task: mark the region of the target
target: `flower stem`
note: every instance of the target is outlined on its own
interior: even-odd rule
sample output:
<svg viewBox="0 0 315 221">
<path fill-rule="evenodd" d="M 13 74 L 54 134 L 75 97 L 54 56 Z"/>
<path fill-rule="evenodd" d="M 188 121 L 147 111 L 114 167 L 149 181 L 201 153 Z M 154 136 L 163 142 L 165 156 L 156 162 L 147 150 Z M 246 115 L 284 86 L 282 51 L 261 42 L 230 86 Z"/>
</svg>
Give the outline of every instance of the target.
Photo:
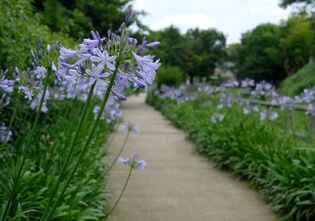
<svg viewBox="0 0 315 221">
<path fill-rule="evenodd" d="M 106 215 L 105 217 L 106 221 L 108 217 L 109 218 L 112 214 L 116 208 L 124 193 L 129 182 L 133 168 L 134 167 L 130 167 L 129 173 L 125 183 L 121 192 L 113 207 L 112 207 Z"/>
<path fill-rule="evenodd" d="M 116 75 L 118 72 L 118 68 L 120 64 L 120 55 L 119 58 L 112 76 L 108 87 L 103 101 L 101 105 L 101 107 L 98 113 L 97 118 L 87 139 L 87 141 L 84 146 L 73 169 L 67 179 L 65 184 L 62 189 L 60 194 L 57 197 L 50 211 L 47 216 L 48 217 L 44 217 L 40 220 L 45 221 L 49 221 L 50 218 L 53 214 L 59 204 L 62 200 L 64 196 L 64 194 L 67 188 L 72 180 L 73 177 L 78 168 L 79 164 L 81 163 L 89 145 L 90 144 L 100 121 L 101 116 L 105 108 L 107 101 L 108 101 L 112 86 L 113 86 Z"/>
<path fill-rule="evenodd" d="M 18 172 L 16 176 L 13 180 L 12 190 L 4 211 L 2 217 L 1 216 L 1 221 L 5 221 L 7 218 L 9 214 L 9 212 L 11 208 L 12 203 L 16 200 L 17 194 L 17 190 L 20 179 L 21 178 L 27 156 L 28 156 L 34 134 L 37 127 L 42 107 L 47 90 L 49 81 L 48 82 L 49 76 L 49 71 L 48 74 L 46 78 L 45 79 L 43 92 L 40 101 L 36 116 L 32 126 L 29 138 L 27 140 L 26 146 L 23 153 L 21 163 L 20 163 L 18 168 Z"/>
<path fill-rule="evenodd" d="M 83 107 L 83 110 L 80 117 L 79 123 L 77 127 L 74 135 L 71 141 L 70 145 L 70 149 L 63 164 L 60 174 L 59 174 L 57 182 L 53 184 L 51 195 L 47 205 L 45 208 L 41 219 L 44 220 L 49 220 L 47 219 L 46 218 L 47 214 L 49 214 L 49 209 L 57 192 L 59 186 L 65 175 L 65 173 L 71 157 L 73 153 L 75 145 L 75 143 L 78 137 L 84 121 L 85 119 L 89 104 L 91 100 L 96 83 L 95 83 L 90 87 L 87 99 Z"/>
<path fill-rule="evenodd" d="M 48 212 L 47 215 L 45 214 L 42 216 L 41 221 L 49 221 L 51 217 L 60 203 L 63 199 L 65 192 L 73 178 L 73 177 L 77 170 L 85 155 L 95 133 L 106 105 L 110 95 L 112 87 L 113 87 L 116 76 L 118 72 L 118 69 L 121 63 L 121 59 L 122 55 L 123 47 L 124 31 L 121 36 L 120 49 L 118 57 L 117 62 L 115 65 L 115 69 L 110 79 L 110 81 L 103 100 L 99 111 L 96 119 L 90 133 L 84 146 L 76 162 L 76 163 L 71 172 L 67 178 L 65 185 L 62 187 L 61 192 L 57 197 L 51 208 Z M 48 207 L 46 207 L 46 208 L 48 211 Z"/>
<path fill-rule="evenodd" d="M 14 108 L 13 113 L 11 117 L 7 131 L 8 132 L 11 130 L 12 126 L 18 111 L 20 101 L 21 93 L 21 92 L 18 93 L 17 102 Z"/>
<path fill-rule="evenodd" d="M 127 134 L 123 143 L 120 149 L 120 150 L 112 162 L 108 168 L 105 173 L 106 174 L 110 171 L 117 161 L 117 160 L 123 151 L 129 137 L 130 131 L 128 130 Z"/>
</svg>

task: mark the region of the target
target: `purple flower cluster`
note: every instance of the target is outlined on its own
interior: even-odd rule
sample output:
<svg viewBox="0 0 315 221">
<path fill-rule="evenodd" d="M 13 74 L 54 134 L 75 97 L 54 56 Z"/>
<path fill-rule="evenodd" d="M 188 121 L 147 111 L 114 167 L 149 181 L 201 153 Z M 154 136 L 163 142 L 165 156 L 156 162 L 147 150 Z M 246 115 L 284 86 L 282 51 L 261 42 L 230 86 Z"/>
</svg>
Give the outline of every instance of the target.
<svg viewBox="0 0 315 221">
<path fill-rule="evenodd" d="M 0 80 L 0 89 L 5 93 L 12 93 L 14 88 L 14 85 L 15 81 L 13 80 L 8 80 L 4 78 L 4 75 Z"/>
<path fill-rule="evenodd" d="M 292 111 L 295 105 L 299 105 L 299 109 L 304 109 L 306 114 L 311 116 L 315 115 L 315 89 L 305 89 L 301 95 L 294 97 L 283 96 L 277 93 L 274 86 L 266 81 L 262 81 L 257 83 L 253 80 L 247 79 L 240 81 L 234 80 L 232 79 L 218 86 L 211 86 L 206 84 L 183 85 L 178 88 L 174 88 L 162 85 L 160 89 L 154 92 L 154 96 L 158 96 L 162 99 L 168 98 L 177 101 L 177 103 L 182 103 L 187 101 L 196 99 L 200 93 L 211 96 L 217 94 L 218 102 L 211 102 L 210 106 L 215 105 L 218 112 L 211 116 L 211 123 L 218 123 L 224 116 L 222 112 L 224 108 L 228 108 L 237 105 L 242 107 L 242 113 L 246 115 L 258 113 L 257 117 L 262 121 L 267 121 L 265 120 L 273 121 L 279 118 L 279 111 Z M 230 88 L 238 88 L 237 92 L 228 90 Z M 210 102 L 206 102 L 203 106 L 208 107 Z M 276 112 L 274 107 L 279 107 Z"/>
<path fill-rule="evenodd" d="M 129 122 L 124 122 L 121 126 L 122 131 L 127 134 L 129 132 L 140 133 L 140 130 L 138 126 L 133 123 Z"/>
<path fill-rule="evenodd" d="M 106 115 L 108 122 L 121 116 L 117 103 L 118 100 L 126 100 L 124 94 L 124 90 L 131 87 L 141 87 L 145 88 L 153 84 L 157 69 L 160 65 L 159 60 L 155 60 L 154 56 L 146 55 L 143 56 L 136 53 L 143 53 L 143 44 L 138 46 L 136 41 L 126 36 L 122 39 L 109 31 L 108 37 L 100 37 L 99 32 L 91 32 L 92 39 L 84 39 L 77 50 L 68 49 L 62 46 L 60 48 L 60 56 L 58 60 L 58 68 L 56 68 L 56 76 L 59 81 L 58 83 L 66 95 L 61 97 L 73 98 L 76 97 L 83 101 L 87 98 L 88 88 L 95 83 L 95 90 L 94 94 L 102 100 L 109 85 L 111 78 L 116 70 L 115 80 L 111 90 L 110 96 L 105 108 L 104 113 L 102 113 L 103 119 Z M 121 41 L 125 43 L 124 47 L 117 50 L 117 45 L 121 45 Z M 96 106 L 93 113 L 97 114 L 99 109 Z M 150 44 L 145 44 L 152 46 L 158 45 L 158 42 Z"/>
<path fill-rule="evenodd" d="M 126 158 L 120 157 L 118 158 L 117 163 L 129 166 L 130 167 L 133 169 L 142 169 L 142 170 L 146 168 L 147 167 L 147 163 L 143 160 L 139 158 L 141 157 L 137 154 L 132 155 L 130 158 Z"/>
<path fill-rule="evenodd" d="M 211 117 L 211 122 L 214 124 L 218 122 L 219 122 L 223 121 L 224 117 L 224 115 L 219 113 L 214 113 Z"/>
<path fill-rule="evenodd" d="M 8 130 L 8 128 L 6 127 L 4 123 L 3 122 L 0 126 L 0 143 L 6 143 L 10 140 L 12 135 L 12 131 Z"/>
<path fill-rule="evenodd" d="M 83 39 L 82 43 L 78 45 L 78 49 L 70 49 L 63 46 L 47 45 L 46 55 L 51 52 L 54 48 L 59 49 L 59 55 L 57 67 L 52 61 L 49 67 L 41 66 L 39 60 L 39 53 L 32 51 L 33 67 L 23 71 L 16 69 L 15 80 L 10 80 L 6 79 L 3 74 L 0 78 L 0 103 L 4 106 L 5 101 L 9 99 L 7 95 L 13 92 L 15 83 L 18 92 L 23 94 L 23 98 L 27 101 L 32 109 L 36 109 L 39 106 L 41 98 L 44 92 L 44 83 L 50 71 L 50 80 L 55 79 L 49 84 L 44 97 L 44 102 L 42 106 L 42 112 L 48 112 L 47 103 L 49 99 L 61 100 L 70 99 L 78 99 L 82 101 L 86 101 L 89 89 L 93 83 L 95 86 L 94 95 L 102 100 L 109 86 L 110 81 L 115 72 L 115 78 L 111 90 L 109 98 L 102 116 L 109 122 L 121 117 L 120 106 L 117 102 L 119 100 L 126 100 L 124 94 L 124 90 L 131 87 L 141 87 L 146 88 L 152 85 L 156 75 L 156 71 L 160 65 L 159 61 L 150 55 L 143 55 L 146 48 L 158 46 L 158 42 L 148 43 L 145 38 L 139 46 L 137 40 L 129 37 L 127 33 L 124 35 L 119 36 L 109 31 L 107 37 L 100 37 L 99 32 L 91 32 L 92 38 Z M 99 109 L 95 106 L 94 113 L 97 114 Z M 125 32 L 123 25 L 120 32 Z"/>
</svg>

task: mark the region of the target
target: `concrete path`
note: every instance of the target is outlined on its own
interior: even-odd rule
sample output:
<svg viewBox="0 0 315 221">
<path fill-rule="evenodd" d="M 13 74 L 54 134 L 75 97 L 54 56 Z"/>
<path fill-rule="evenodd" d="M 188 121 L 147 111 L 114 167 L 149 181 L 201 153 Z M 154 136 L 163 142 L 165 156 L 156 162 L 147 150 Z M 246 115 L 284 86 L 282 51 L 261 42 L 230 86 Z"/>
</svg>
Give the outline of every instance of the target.
<svg viewBox="0 0 315 221">
<path fill-rule="evenodd" d="M 147 170 L 135 170 L 126 191 L 110 221 L 273 221 L 280 220 L 256 191 L 250 189 L 246 183 L 239 181 L 229 173 L 216 168 L 213 163 L 209 162 L 203 157 L 196 155 L 194 151 L 194 144 L 185 139 L 185 133 L 171 125 L 162 115 L 151 107 L 145 104 L 145 94 L 137 97 L 132 96 L 123 105 L 123 109 L 125 120 L 135 123 L 139 126 L 141 133 L 131 135 L 125 150 L 121 156 L 127 157 L 133 153 L 139 153 L 148 163 Z M 128 167 L 116 164 L 110 173 L 108 187 L 110 203 L 114 202 L 121 190 L 128 173 Z M 113 159 L 123 141 L 125 135 L 121 132 L 117 132 L 109 149 L 109 160 Z"/>
</svg>

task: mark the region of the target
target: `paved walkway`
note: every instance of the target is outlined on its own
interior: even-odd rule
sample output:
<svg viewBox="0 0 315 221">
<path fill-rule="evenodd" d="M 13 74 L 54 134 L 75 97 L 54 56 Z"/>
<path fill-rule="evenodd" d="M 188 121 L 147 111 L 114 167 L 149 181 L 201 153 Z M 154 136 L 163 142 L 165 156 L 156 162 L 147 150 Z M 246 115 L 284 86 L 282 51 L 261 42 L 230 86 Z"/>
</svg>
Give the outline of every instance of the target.
<svg viewBox="0 0 315 221">
<path fill-rule="evenodd" d="M 194 153 L 194 144 L 185 139 L 185 133 L 171 125 L 162 115 L 151 107 L 145 104 L 145 97 L 142 93 L 139 97 L 132 96 L 124 103 L 123 108 L 125 120 L 135 123 L 139 126 L 141 133 L 131 135 L 125 150 L 122 155 L 126 157 L 134 153 L 138 153 L 148 162 L 148 167 L 145 171 L 139 170 L 134 171 L 126 191 L 110 221 L 273 221 L 280 220 L 272 211 L 257 192 L 250 189 L 246 183 L 239 181 L 229 173 L 216 168 L 213 163 Z M 108 187 L 110 202 L 114 202 L 121 190 L 128 173 L 128 167 L 116 164 L 110 173 Z M 115 136 L 109 151 L 109 160 L 113 159 L 122 144 L 124 136 L 123 132 L 118 132 Z"/>
</svg>

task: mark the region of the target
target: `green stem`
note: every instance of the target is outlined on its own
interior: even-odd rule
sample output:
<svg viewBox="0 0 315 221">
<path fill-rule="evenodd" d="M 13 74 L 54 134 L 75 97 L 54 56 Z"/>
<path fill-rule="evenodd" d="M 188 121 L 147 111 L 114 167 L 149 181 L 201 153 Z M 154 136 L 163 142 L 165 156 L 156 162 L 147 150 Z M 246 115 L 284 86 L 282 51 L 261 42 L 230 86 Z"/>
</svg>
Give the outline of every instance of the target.
<svg viewBox="0 0 315 221">
<path fill-rule="evenodd" d="M 117 161 L 117 160 L 123 151 L 127 142 L 130 132 L 128 129 L 128 132 L 126 136 L 122 146 L 121 146 L 120 150 L 112 162 L 108 168 L 105 173 L 106 174 L 110 171 Z"/>
<path fill-rule="evenodd" d="M 118 68 L 120 64 L 120 56 L 119 56 L 117 64 L 112 76 L 110 82 L 100 109 L 98 113 L 97 118 L 87 139 L 87 141 L 84 146 L 74 167 L 71 173 L 68 177 L 65 184 L 62 189 L 61 193 L 59 194 L 50 211 L 45 219 L 42 219 L 42 221 L 48 221 L 53 214 L 59 204 L 62 200 L 64 196 L 64 194 L 74 175 L 77 170 L 79 165 L 83 159 L 84 156 L 90 143 L 91 142 L 101 118 L 103 112 L 105 108 L 107 101 L 108 101 L 111 90 L 114 83 L 115 78 L 118 72 Z"/>
<path fill-rule="evenodd" d="M 26 160 L 31 146 L 31 142 L 33 138 L 35 131 L 37 127 L 41 111 L 45 96 L 47 91 L 48 85 L 49 71 L 48 74 L 46 78 L 45 77 L 44 89 L 41 97 L 39 106 L 37 111 L 36 116 L 31 129 L 30 136 L 27 141 L 26 147 L 22 156 L 22 160 L 19 166 L 17 175 L 13 181 L 13 185 L 9 200 L 8 201 L 5 208 L 4 212 L 1 218 L 1 221 L 5 221 L 6 220 L 11 207 L 11 205 L 15 199 L 17 195 L 16 191 L 17 191 L 18 184 L 20 180 L 25 163 Z"/>
<path fill-rule="evenodd" d="M 8 135 L 11 129 L 15 118 L 17 114 L 18 108 L 19 106 L 21 93 L 18 93 L 17 102 L 15 105 L 12 116 L 11 117 L 8 128 L 7 127 L 6 132 L 5 134 Z M 4 141 L 1 145 L 2 148 L 5 144 L 5 143 Z"/>
<path fill-rule="evenodd" d="M 126 189 L 126 187 L 127 187 L 132 173 L 133 167 L 131 167 L 129 171 L 129 173 L 125 183 L 121 192 L 113 207 L 112 207 L 106 215 L 105 217 L 106 221 L 108 217 L 109 218 L 112 214 L 116 208 L 124 193 Z"/>
<path fill-rule="evenodd" d="M 89 90 L 88 96 L 86 101 L 83 107 L 83 110 L 80 117 L 79 123 L 77 127 L 74 135 L 71 141 L 70 145 L 70 149 L 63 164 L 62 168 L 57 181 L 53 186 L 50 198 L 46 207 L 45 208 L 41 219 L 46 221 L 47 212 L 49 215 L 49 209 L 57 192 L 59 186 L 64 177 L 66 170 L 74 150 L 75 144 L 79 135 L 79 133 L 81 129 L 86 116 L 87 111 L 96 83 L 93 83 Z"/>
<path fill-rule="evenodd" d="M 11 117 L 9 125 L 7 131 L 9 132 L 11 130 L 13 123 L 18 111 L 20 101 L 21 93 L 21 92 L 18 93 L 17 102 L 13 111 L 12 117 Z"/>
<path fill-rule="evenodd" d="M 118 72 L 118 69 L 121 63 L 121 59 L 123 48 L 124 31 L 121 36 L 120 49 L 118 57 L 117 62 L 115 65 L 115 69 L 110 79 L 110 82 L 107 89 L 102 103 L 96 119 L 91 131 L 83 148 L 73 169 L 67 179 L 66 182 L 57 198 L 49 211 L 47 216 L 44 216 L 40 219 L 43 221 L 49 221 L 59 204 L 63 199 L 66 190 L 73 178 L 73 177 L 77 170 L 79 165 L 82 161 L 84 156 L 87 151 L 87 149 L 89 146 L 95 133 L 101 117 L 106 105 L 110 95 L 116 76 Z"/>
</svg>

